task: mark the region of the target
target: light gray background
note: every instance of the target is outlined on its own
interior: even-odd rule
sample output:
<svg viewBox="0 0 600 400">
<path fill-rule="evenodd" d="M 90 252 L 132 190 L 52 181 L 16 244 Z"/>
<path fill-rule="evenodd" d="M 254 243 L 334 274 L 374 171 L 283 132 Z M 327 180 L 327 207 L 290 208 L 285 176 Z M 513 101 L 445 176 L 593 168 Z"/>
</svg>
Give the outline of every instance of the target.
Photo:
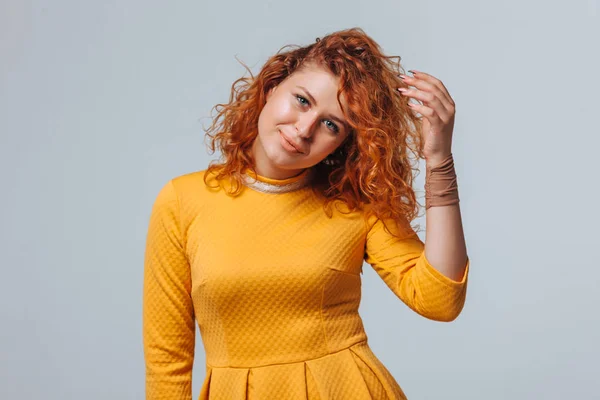
<svg viewBox="0 0 600 400">
<path fill-rule="evenodd" d="M 454 147 L 464 225 L 472 268 L 466 306 L 459 319 L 449 324 L 426 320 L 405 307 L 366 264 L 361 309 L 371 346 L 411 399 L 598 399 L 600 312 L 598 242 L 598 129 L 600 52 L 600 8 L 598 0 L 572 1 L 346 1 L 250 2 L 150 1 L 2 0 L 0 4 L 0 267 L 0 399 L 143 399 L 144 371 L 141 325 L 143 255 L 150 208 L 161 186 L 175 176 L 205 168 L 212 157 L 206 151 L 202 129 L 213 105 L 227 100 L 232 82 L 245 73 L 236 56 L 257 72 L 267 58 L 285 44 L 307 44 L 332 31 L 359 25 L 389 53 L 401 56 L 405 67 L 429 72 L 444 81 L 457 105 Z M 197 398 L 205 374 L 203 346 L 198 334 L 192 398 Z M 423 172 L 416 181 L 422 198 Z"/>
</svg>

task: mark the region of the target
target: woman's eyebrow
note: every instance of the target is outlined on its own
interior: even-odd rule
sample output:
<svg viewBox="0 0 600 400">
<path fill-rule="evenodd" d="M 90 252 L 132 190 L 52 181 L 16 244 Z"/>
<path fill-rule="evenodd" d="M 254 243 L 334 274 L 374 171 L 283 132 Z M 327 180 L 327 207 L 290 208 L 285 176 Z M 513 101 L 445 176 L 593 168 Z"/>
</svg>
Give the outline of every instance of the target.
<svg viewBox="0 0 600 400">
<path fill-rule="evenodd" d="M 296 87 L 304 91 L 307 96 L 316 107 L 318 104 L 316 100 L 309 91 L 305 87 L 297 85 L 299 86 Z M 347 126 L 346 122 L 342 119 L 332 114 L 330 114 L 326 116 L 337 121 L 344 126 Z"/>
</svg>

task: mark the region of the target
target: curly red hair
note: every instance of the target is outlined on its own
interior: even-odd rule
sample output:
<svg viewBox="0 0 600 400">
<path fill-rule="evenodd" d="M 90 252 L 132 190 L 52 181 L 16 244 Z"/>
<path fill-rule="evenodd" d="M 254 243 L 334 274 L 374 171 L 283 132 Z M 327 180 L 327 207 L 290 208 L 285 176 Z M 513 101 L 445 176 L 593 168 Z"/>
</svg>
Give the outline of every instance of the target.
<svg viewBox="0 0 600 400">
<path fill-rule="evenodd" d="M 399 94 L 396 88 L 408 86 L 397 75 L 405 73 L 400 64 L 401 57 L 384 55 L 379 45 L 360 28 L 353 28 L 332 33 L 307 46 L 288 45 L 281 49 L 264 64 L 258 76 L 243 77 L 233 82 L 229 103 L 216 105 L 213 109 L 218 113 L 206 133 L 210 140 L 209 147 L 213 154 L 217 146 L 221 151 L 222 162 L 211 161 L 204 179 L 205 183 L 212 172 L 216 172 L 216 179 L 230 178 L 233 183 L 230 195 L 235 196 L 243 189 L 242 179 L 245 169 L 255 171 L 251 146 L 258 133 L 257 129 L 259 116 L 265 104 L 268 91 L 308 63 L 313 63 L 326 68 L 339 78 L 338 101 L 350 128 L 350 133 L 338 148 L 314 167 L 316 171 L 313 191 L 323 197 L 326 214 L 331 217 L 330 205 L 336 200 L 345 203 L 350 212 L 367 206 L 370 213 L 381 219 L 409 222 L 418 217 L 419 207 L 413 188 L 413 170 L 418 170 L 418 159 L 422 157 L 421 120 L 408 105 L 408 98 Z M 343 108 L 339 98 L 344 95 L 348 108 Z"/>
</svg>

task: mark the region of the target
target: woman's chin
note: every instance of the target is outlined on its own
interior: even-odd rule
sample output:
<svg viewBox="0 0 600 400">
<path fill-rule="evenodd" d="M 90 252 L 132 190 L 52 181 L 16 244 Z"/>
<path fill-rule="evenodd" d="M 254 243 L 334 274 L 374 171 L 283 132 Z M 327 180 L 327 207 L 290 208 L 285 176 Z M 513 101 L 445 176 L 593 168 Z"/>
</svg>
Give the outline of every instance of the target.
<svg viewBox="0 0 600 400">
<path fill-rule="evenodd" d="M 277 145 L 271 147 L 267 153 L 270 160 L 275 166 L 289 167 L 298 164 L 298 160 L 294 158 L 294 154 L 292 154 L 277 144 Z"/>
</svg>

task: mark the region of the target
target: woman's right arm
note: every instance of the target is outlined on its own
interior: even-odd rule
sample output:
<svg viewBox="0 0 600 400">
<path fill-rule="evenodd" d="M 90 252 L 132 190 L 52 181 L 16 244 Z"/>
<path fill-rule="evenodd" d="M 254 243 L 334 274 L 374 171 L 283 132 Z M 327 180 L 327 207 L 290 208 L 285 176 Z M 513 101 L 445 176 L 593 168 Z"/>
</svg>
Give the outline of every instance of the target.
<svg viewBox="0 0 600 400">
<path fill-rule="evenodd" d="M 192 374 L 195 344 L 195 325 L 193 305 L 191 295 L 191 282 L 189 262 L 185 254 L 185 241 L 181 226 L 180 204 L 172 180 L 161 189 L 152 208 L 146 244 L 144 264 L 143 299 L 143 340 L 146 371 L 146 400 L 168 399 L 175 400 L 191 400 Z"/>
</svg>

